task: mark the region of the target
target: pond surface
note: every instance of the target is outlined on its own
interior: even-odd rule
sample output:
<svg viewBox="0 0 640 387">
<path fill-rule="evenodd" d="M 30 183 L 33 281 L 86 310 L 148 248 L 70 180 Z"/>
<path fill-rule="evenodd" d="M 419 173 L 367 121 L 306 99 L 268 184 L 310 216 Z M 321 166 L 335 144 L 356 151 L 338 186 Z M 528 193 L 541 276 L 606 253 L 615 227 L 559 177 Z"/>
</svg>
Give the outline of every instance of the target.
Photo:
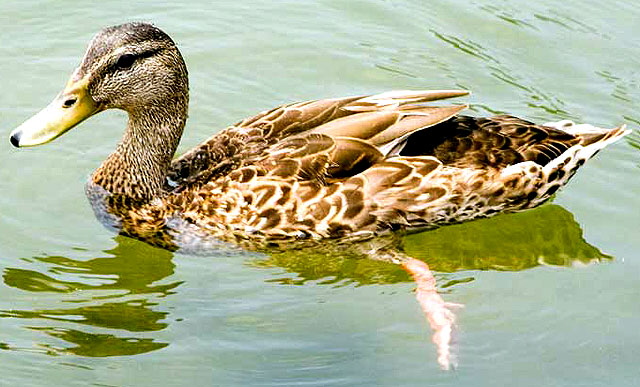
<svg viewBox="0 0 640 387">
<path fill-rule="evenodd" d="M 640 45 L 638 25 L 640 8 L 635 1 L 465 1 L 194 1 L 184 4 L 166 1 L 69 2 L 28 0 L 1 4 L 0 123 L 6 138 L 0 147 L 0 272 L 0 385 L 14 386 L 206 386 L 340 386 L 507 385 L 530 386 L 633 386 L 640 380 L 640 237 Z M 413 296 L 414 283 L 399 267 L 385 263 L 292 252 L 270 256 L 248 253 L 235 256 L 194 256 L 175 254 L 108 232 L 95 219 L 82 190 L 87 177 L 114 148 L 127 118 L 120 112 L 103 113 L 46 147 L 16 150 L 9 145 L 8 132 L 55 97 L 82 55 L 89 40 L 101 27 L 133 20 L 152 21 L 169 33 L 180 46 L 191 72 L 192 98 L 189 123 L 179 151 L 188 149 L 219 129 L 262 110 L 290 101 L 380 92 L 391 89 L 470 89 L 474 114 L 510 113 L 539 122 L 568 119 L 612 128 L 626 121 L 635 132 L 593 158 L 551 204 L 529 211 L 411 235 L 405 241 L 407 251 L 433 267 L 444 300 L 466 305 L 457 311 L 458 323 L 455 347 L 460 367 L 450 372 L 440 371 L 428 327 Z"/>
</svg>

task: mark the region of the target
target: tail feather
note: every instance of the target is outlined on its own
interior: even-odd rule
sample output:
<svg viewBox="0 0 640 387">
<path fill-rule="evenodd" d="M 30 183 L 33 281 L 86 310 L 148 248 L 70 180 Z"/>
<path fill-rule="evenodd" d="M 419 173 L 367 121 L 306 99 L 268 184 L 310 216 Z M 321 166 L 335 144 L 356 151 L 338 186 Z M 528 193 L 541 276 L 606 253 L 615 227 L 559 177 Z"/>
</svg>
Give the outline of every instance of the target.
<svg viewBox="0 0 640 387">
<path fill-rule="evenodd" d="M 627 129 L 625 125 L 611 129 L 603 129 L 587 124 L 583 124 L 577 125 L 570 121 L 560 121 L 562 122 L 544 124 L 566 132 L 580 138 L 582 142 L 571 147 L 558 157 L 554 159 L 542 168 L 545 184 L 538 190 L 543 193 L 535 198 L 528 206 L 528 208 L 534 207 L 549 199 L 557 189 L 565 185 L 568 181 L 585 162 L 596 154 L 603 148 L 630 133 L 631 131 Z"/>
<path fill-rule="evenodd" d="M 616 141 L 631 132 L 624 124 L 617 128 L 609 129 L 600 128 L 589 124 L 576 124 L 569 120 L 562 120 L 564 121 L 546 123 L 545 126 L 550 126 L 578 137 L 581 139 L 581 145 L 585 147 L 598 143 L 600 143 L 599 149 Z"/>
</svg>

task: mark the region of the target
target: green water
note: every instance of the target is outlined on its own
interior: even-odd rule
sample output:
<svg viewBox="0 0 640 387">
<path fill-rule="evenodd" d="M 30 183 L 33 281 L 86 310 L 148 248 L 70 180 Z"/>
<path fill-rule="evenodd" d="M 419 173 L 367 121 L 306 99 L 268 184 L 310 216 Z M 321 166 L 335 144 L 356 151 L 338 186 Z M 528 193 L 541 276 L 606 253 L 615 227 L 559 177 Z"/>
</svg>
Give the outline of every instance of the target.
<svg viewBox="0 0 640 387">
<path fill-rule="evenodd" d="M 0 4 L 0 125 L 6 138 L 0 147 L 0 386 L 180 386 L 184 385 L 403 386 L 461 385 L 478 386 L 633 386 L 640 383 L 640 305 L 640 195 L 640 41 L 637 36 L 640 7 L 633 1 L 371 1 L 236 1 L 72 2 L 27 0 Z M 228 124 L 281 103 L 323 97 L 373 93 L 390 89 L 465 88 L 474 91 L 470 101 L 476 114 L 507 112 L 540 122 L 566 119 L 612 127 L 626 121 L 635 132 L 588 163 L 552 204 L 525 213 L 449 227 L 407 237 L 406 250 L 433 266 L 444 300 L 461 304 L 455 348 L 460 366 L 452 373 L 439 370 L 429 330 L 412 293 L 414 286 L 404 272 L 391 264 L 292 252 L 270 256 L 198 257 L 170 253 L 109 232 L 96 221 L 82 191 L 86 178 L 114 148 L 126 120 L 123 112 L 104 112 L 45 148 L 15 150 L 8 143 L 8 132 L 55 97 L 78 62 L 90 38 L 100 27 L 132 20 L 154 21 L 177 41 L 189 66 L 192 89 L 190 120 L 180 149 L 184 151 Z"/>
</svg>

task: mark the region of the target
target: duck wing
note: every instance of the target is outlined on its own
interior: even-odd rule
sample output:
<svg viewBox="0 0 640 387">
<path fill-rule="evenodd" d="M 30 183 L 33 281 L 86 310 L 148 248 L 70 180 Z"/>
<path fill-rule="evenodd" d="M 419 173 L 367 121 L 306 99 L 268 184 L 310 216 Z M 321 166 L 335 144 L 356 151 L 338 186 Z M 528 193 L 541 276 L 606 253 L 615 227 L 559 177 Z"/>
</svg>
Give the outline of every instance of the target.
<svg viewBox="0 0 640 387">
<path fill-rule="evenodd" d="M 253 164 L 273 153 L 281 151 L 301 141 L 307 141 L 317 145 L 322 136 L 310 137 L 306 140 L 299 139 L 313 134 L 325 135 L 331 138 L 350 138 L 356 140 L 339 140 L 338 155 L 354 154 L 344 151 L 345 147 L 369 148 L 362 142 L 355 146 L 358 138 L 379 149 L 385 156 L 389 156 L 397 145 L 405 140 L 413 132 L 449 119 L 468 106 L 458 105 L 446 107 L 423 106 L 427 102 L 466 95 L 468 91 L 456 90 L 432 90 L 428 91 L 393 91 L 375 95 L 326 99 L 288 104 L 275 108 L 239 122 L 219 132 L 176 159 L 171 164 L 168 175 L 169 182 L 174 187 L 209 181 L 244 166 Z M 347 164 L 336 162 L 332 170 L 339 166 Z M 369 157 L 372 150 L 368 149 L 364 153 Z M 307 153 L 316 148 L 308 148 Z"/>
</svg>

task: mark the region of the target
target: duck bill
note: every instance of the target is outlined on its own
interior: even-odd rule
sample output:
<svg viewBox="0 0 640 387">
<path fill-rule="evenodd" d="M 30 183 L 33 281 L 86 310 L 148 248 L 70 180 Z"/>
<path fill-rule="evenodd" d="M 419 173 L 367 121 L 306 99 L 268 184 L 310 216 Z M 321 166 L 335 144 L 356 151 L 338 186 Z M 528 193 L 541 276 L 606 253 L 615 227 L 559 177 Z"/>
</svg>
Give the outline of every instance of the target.
<svg viewBox="0 0 640 387">
<path fill-rule="evenodd" d="M 88 79 L 75 80 L 73 76 L 62 92 L 45 108 L 12 131 L 10 141 L 15 147 L 26 147 L 44 144 L 53 140 L 83 121 L 100 110 L 88 91 Z"/>
</svg>

